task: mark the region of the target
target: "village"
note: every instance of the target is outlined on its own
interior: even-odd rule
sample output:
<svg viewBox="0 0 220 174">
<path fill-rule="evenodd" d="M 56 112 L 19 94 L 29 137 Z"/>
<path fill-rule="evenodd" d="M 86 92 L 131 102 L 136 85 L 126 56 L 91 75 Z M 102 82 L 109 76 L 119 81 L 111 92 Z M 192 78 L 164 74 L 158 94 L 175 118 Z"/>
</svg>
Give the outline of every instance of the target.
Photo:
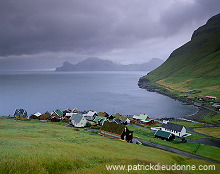
<svg viewBox="0 0 220 174">
<path fill-rule="evenodd" d="M 149 125 L 162 124 L 158 127 L 153 126 L 150 130 L 155 131 L 154 136 L 159 139 L 168 141 L 173 140 L 177 137 L 181 138 L 185 141 L 185 137 L 192 135 L 186 132 L 186 128 L 182 125 L 171 123 L 166 120 L 161 121 L 150 118 L 147 114 L 133 115 L 128 115 L 124 116 L 118 113 L 114 114 L 109 114 L 105 112 L 97 112 L 92 110 L 86 111 L 79 111 L 76 109 L 70 110 L 72 109 L 67 109 L 64 111 L 57 109 L 50 113 L 48 112 L 42 114 L 38 112 L 30 115 L 28 115 L 26 109 L 16 109 L 14 113 L 10 118 L 22 120 L 29 120 L 33 119 L 41 121 L 62 122 L 68 123 L 68 126 L 76 128 L 86 128 L 95 127 L 99 130 L 98 133 L 99 135 L 112 138 L 117 139 L 131 143 L 138 144 L 142 144 L 133 137 L 133 131 L 128 129 L 127 125 L 137 126 L 141 127 L 146 125 L 151 126 Z"/>
</svg>

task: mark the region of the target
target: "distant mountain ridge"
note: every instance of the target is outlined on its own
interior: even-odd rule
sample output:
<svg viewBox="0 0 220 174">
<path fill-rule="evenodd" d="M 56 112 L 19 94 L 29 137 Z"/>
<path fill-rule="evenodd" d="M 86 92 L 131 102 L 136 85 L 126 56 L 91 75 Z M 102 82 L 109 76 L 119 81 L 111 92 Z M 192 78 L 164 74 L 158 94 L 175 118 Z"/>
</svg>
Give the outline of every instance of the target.
<svg viewBox="0 0 220 174">
<path fill-rule="evenodd" d="M 138 81 L 141 88 L 145 81 L 150 81 L 155 83 L 161 85 L 167 89 L 174 91 L 183 91 L 197 89 L 202 91 L 199 95 L 212 95 L 220 97 L 220 92 L 219 88 L 220 84 L 220 13 L 210 18 L 205 25 L 202 26 L 195 30 L 190 41 L 172 52 L 167 60 L 159 67 L 149 73 Z"/>
<path fill-rule="evenodd" d="M 89 58 L 74 65 L 68 62 L 64 62 L 62 67 L 57 67 L 55 71 L 59 71 L 63 72 L 70 71 L 150 71 L 158 67 L 159 66 L 163 63 L 163 60 L 156 58 L 151 59 L 149 62 L 141 64 L 135 64 L 125 65 L 117 64 L 111 61 L 107 60 L 105 60 L 93 57 L 94 58 Z"/>
</svg>

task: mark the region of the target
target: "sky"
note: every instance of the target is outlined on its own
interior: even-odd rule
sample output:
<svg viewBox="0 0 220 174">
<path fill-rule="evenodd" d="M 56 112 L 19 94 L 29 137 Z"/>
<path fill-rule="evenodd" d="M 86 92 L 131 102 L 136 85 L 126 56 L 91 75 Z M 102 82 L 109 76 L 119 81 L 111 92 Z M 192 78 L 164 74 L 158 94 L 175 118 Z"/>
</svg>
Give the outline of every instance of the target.
<svg viewBox="0 0 220 174">
<path fill-rule="evenodd" d="M 209 18 L 220 12 L 220 0 L 18 0 L 0 0 L 0 71 L 7 71 L 20 70 L 24 71 L 35 70 L 52 70 L 62 65 L 63 61 L 67 61 L 74 64 L 90 57 L 96 57 L 122 64 L 141 63 L 147 62 L 153 58 L 158 58 L 166 60 L 173 51 L 190 40 L 194 30 L 206 23 Z"/>
</svg>

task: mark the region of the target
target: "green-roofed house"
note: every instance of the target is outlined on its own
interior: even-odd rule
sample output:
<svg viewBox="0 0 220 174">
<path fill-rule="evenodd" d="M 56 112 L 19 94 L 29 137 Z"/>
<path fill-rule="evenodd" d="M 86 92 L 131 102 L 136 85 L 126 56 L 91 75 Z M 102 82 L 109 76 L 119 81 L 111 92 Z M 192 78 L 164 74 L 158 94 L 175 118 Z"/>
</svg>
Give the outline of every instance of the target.
<svg viewBox="0 0 220 174">
<path fill-rule="evenodd" d="M 169 132 L 166 132 L 161 130 L 157 130 L 156 134 L 155 132 L 155 137 L 158 138 L 165 140 L 169 140 L 167 141 L 175 139 L 175 135 Z"/>
<path fill-rule="evenodd" d="M 53 122 L 57 122 L 63 120 L 63 112 L 61 110 L 57 109 L 58 110 L 53 111 L 48 119 L 52 121 Z"/>
<path fill-rule="evenodd" d="M 144 120 L 141 120 L 139 121 L 141 124 L 148 125 L 154 124 L 154 120 L 149 118 L 148 118 Z"/>
<path fill-rule="evenodd" d="M 94 120 L 92 121 L 94 122 L 98 125 L 101 125 L 102 126 L 107 119 L 106 117 L 100 116 L 96 116 Z"/>
<path fill-rule="evenodd" d="M 216 103 L 212 105 L 215 109 L 216 111 L 220 111 L 220 104 Z"/>
<path fill-rule="evenodd" d="M 124 125 L 118 124 L 113 122 L 105 121 L 103 125 L 100 130 L 100 135 L 114 138 L 124 140 L 128 142 L 131 142 L 133 137 L 133 131 L 131 131 Z"/>
<path fill-rule="evenodd" d="M 140 114 L 138 118 L 138 120 L 145 120 L 150 117 L 146 114 Z"/>
</svg>

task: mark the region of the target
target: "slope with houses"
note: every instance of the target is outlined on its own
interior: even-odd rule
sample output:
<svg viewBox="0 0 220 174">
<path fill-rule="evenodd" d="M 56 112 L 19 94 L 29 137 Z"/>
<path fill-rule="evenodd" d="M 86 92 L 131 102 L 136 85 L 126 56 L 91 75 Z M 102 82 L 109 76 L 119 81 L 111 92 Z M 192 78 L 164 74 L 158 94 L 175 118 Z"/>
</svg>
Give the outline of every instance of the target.
<svg viewBox="0 0 220 174">
<path fill-rule="evenodd" d="M 62 121 L 67 122 L 73 127 L 77 128 L 92 127 L 90 126 L 96 127 L 100 129 L 99 134 L 103 136 L 114 138 L 122 140 L 129 142 L 134 142 L 133 137 L 133 131 L 130 131 L 126 125 L 134 125 L 143 126 L 155 124 L 156 120 L 149 118 L 148 114 L 144 114 L 129 116 L 125 116 L 118 113 L 114 114 L 109 114 L 105 112 L 97 112 L 92 110 L 86 111 L 79 111 L 76 109 L 68 109 L 64 111 L 57 109 L 51 112 L 52 113 L 47 112 L 43 114 L 37 112 L 28 116 L 26 109 L 16 109 L 16 110 L 13 116 L 10 117 L 23 120 L 26 119 L 37 119 L 41 121 L 61 122 Z M 186 133 L 186 129 L 184 126 L 164 121 L 161 127 L 152 127 L 152 130 L 155 131 L 155 138 L 159 138 L 163 140 L 167 140 L 167 141 L 175 139 L 175 137 L 181 137 L 179 138 L 190 136 L 190 134 Z"/>
</svg>

